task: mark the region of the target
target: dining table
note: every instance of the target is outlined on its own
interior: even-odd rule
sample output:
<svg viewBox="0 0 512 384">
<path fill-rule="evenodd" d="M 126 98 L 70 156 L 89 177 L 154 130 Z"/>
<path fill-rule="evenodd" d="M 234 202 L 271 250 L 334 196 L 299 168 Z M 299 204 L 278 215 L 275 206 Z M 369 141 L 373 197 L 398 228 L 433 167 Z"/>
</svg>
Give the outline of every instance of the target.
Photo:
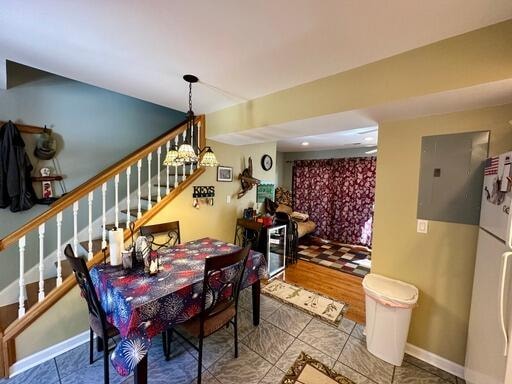
<svg viewBox="0 0 512 384">
<path fill-rule="evenodd" d="M 141 265 L 131 269 L 124 269 L 120 266 L 112 266 L 108 264 L 98 264 L 90 270 L 91 279 L 108 321 L 119 330 L 120 339 L 110 357 L 112 365 L 120 375 L 127 376 L 133 372 L 135 384 L 147 384 L 148 370 L 148 354 L 152 338 L 165 331 L 170 327 L 189 320 L 200 313 L 204 274 L 205 258 L 232 253 L 242 248 L 236 245 L 211 238 L 203 238 L 174 246 L 158 249 L 159 269 L 157 274 L 149 275 Z M 267 277 L 267 264 L 263 253 L 250 250 L 241 284 L 241 288 L 252 287 L 253 324 L 258 326 L 260 319 L 260 280 Z"/>
</svg>

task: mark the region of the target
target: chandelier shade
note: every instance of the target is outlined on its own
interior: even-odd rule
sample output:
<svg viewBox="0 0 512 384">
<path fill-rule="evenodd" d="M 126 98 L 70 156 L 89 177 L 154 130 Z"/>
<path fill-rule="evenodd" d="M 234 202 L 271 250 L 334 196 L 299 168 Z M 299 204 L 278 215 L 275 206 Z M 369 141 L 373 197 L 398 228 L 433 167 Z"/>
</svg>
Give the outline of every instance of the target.
<svg viewBox="0 0 512 384">
<path fill-rule="evenodd" d="M 200 161 L 199 165 L 205 167 L 214 167 L 219 165 L 219 162 L 218 162 L 214 153 L 210 147 L 206 147 L 205 149 L 206 151 L 202 157 L 201 161 Z"/>
</svg>

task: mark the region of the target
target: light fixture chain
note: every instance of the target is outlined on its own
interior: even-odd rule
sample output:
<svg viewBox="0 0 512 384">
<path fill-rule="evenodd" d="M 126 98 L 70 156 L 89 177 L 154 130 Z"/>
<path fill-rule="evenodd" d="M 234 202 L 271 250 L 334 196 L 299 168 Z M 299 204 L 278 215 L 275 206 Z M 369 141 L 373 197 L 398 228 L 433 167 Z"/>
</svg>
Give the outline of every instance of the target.
<svg viewBox="0 0 512 384">
<path fill-rule="evenodd" d="M 189 111 L 192 112 L 192 83 L 189 83 Z"/>
</svg>

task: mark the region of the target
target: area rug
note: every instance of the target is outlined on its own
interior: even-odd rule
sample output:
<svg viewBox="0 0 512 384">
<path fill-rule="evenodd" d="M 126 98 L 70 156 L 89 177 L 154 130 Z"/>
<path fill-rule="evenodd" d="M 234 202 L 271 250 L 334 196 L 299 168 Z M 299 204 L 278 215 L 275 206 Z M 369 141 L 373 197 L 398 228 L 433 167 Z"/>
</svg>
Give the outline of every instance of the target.
<svg viewBox="0 0 512 384">
<path fill-rule="evenodd" d="M 302 352 L 292 366 L 288 370 L 284 378 L 282 379 L 281 384 L 340 384 L 355 384 L 354 382 L 342 375 L 336 372 L 317 360 L 312 358 L 304 352 Z"/>
<path fill-rule="evenodd" d="M 298 245 L 298 254 L 301 259 L 351 274 L 358 276 L 363 277 L 370 272 L 371 264 L 371 250 L 365 247 L 349 245 L 327 240 L 314 237 L 310 237 L 303 243 Z"/>
<path fill-rule="evenodd" d="M 337 326 L 341 321 L 345 312 L 348 308 L 347 304 L 305 289 L 301 287 L 278 280 L 273 280 L 263 287 L 262 293 L 289 304 L 306 312 L 324 321 Z"/>
</svg>

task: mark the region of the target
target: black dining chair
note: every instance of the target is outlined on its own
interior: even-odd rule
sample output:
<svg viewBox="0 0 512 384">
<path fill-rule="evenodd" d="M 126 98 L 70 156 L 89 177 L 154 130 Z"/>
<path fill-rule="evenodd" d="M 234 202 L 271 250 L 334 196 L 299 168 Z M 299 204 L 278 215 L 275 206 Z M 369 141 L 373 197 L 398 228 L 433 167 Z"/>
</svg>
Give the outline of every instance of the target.
<svg viewBox="0 0 512 384">
<path fill-rule="evenodd" d="M 230 254 L 207 257 L 205 263 L 201 309 L 200 314 L 180 325 L 188 334 L 198 338 L 198 346 L 174 328 L 169 328 L 167 337 L 166 360 L 169 360 L 171 344 L 174 332 L 181 336 L 185 341 L 198 351 L 198 371 L 197 384 L 201 384 L 203 348 L 203 340 L 212 334 L 231 323 L 234 327 L 234 356 L 238 358 L 238 300 L 240 288 L 250 248 L 250 244 L 244 248 Z"/>
<path fill-rule="evenodd" d="M 263 225 L 253 220 L 242 219 L 238 219 L 236 223 L 235 231 L 234 244 L 244 247 L 249 244 L 251 244 L 251 249 L 258 251 L 260 247 L 260 238 L 263 227 Z"/>
<path fill-rule="evenodd" d="M 90 331 L 89 359 L 90 364 L 94 363 L 93 341 L 94 333 L 98 338 L 98 351 L 103 351 L 104 379 L 104 384 L 109 384 L 109 380 L 108 341 L 119 334 L 118 329 L 108 322 L 93 285 L 85 259 L 81 257 L 76 257 L 70 244 L 65 247 L 64 253 L 73 271 L 83 297 L 86 301 L 88 307 Z"/>
<path fill-rule="evenodd" d="M 158 249 L 164 247 L 170 247 L 175 245 L 181 243 L 180 228 L 179 221 L 174 221 L 172 222 L 149 225 L 140 227 L 140 235 L 147 237 L 153 247 Z M 160 242 L 160 236 L 157 235 L 167 236 L 164 242 Z"/>
</svg>

